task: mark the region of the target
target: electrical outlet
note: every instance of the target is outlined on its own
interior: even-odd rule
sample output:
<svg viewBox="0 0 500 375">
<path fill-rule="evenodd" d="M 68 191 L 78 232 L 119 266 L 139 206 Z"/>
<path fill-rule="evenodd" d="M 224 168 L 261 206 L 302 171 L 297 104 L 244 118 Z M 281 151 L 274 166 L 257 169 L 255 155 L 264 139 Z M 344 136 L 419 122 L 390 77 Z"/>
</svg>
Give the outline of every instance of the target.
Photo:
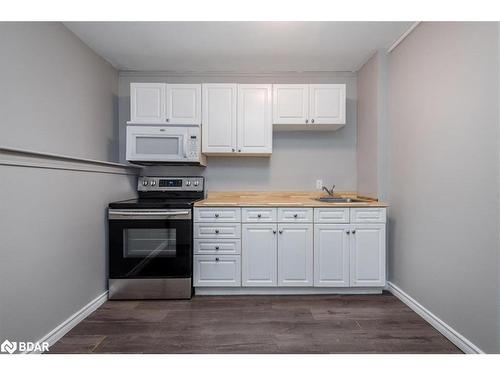
<svg viewBox="0 0 500 375">
<path fill-rule="evenodd" d="M 316 181 L 316 189 L 317 189 L 321 190 L 323 185 L 323 181 L 319 179 L 317 180 Z"/>
</svg>

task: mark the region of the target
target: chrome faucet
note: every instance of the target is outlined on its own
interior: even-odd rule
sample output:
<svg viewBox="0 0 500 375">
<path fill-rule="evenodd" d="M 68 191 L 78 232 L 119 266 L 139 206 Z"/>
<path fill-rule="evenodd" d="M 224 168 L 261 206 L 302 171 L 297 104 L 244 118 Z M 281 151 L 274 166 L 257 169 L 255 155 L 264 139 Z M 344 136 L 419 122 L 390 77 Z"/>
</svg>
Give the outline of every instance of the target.
<svg viewBox="0 0 500 375">
<path fill-rule="evenodd" d="M 325 186 L 322 186 L 322 190 L 327 192 L 329 196 L 333 196 L 334 194 L 333 192 L 335 188 L 335 185 L 333 185 L 331 189 L 329 189 Z"/>
</svg>

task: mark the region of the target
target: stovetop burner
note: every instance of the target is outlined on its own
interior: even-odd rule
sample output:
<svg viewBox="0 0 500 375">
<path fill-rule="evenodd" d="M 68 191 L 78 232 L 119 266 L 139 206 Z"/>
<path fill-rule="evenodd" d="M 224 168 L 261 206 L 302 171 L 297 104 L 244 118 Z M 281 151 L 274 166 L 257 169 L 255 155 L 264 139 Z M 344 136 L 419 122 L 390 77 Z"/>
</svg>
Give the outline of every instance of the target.
<svg viewBox="0 0 500 375">
<path fill-rule="evenodd" d="M 195 199 L 167 199 L 157 198 L 135 198 L 137 199 L 132 199 L 115 202 L 109 204 L 109 208 L 118 209 L 150 209 L 173 208 L 191 208 L 196 201 L 203 198 Z"/>
<path fill-rule="evenodd" d="M 109 203 L 109 208 L 114 209 L 151 209 L 174 208 L 191 208 L 195 202 L 204 198 L 204 177 L 139 177 L 138 182 L 138 198 Z"/>
</svg>

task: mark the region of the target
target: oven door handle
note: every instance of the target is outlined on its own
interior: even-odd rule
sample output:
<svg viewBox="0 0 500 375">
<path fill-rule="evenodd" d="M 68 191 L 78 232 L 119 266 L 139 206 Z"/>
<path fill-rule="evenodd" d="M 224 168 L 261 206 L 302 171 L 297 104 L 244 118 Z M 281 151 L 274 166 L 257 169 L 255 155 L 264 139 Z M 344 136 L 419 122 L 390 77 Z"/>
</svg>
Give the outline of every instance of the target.
<svg viewBox="0 0 500 375">
<path fill-rule="evenodd" d="M 112 215 L 135 216 L 171 216 L 186 215 L 190 214 L 190 211 L 150 211 L 146 212 L 140 211 L 122 211 L 110 210 L 108 214 Z"/>
</svg>

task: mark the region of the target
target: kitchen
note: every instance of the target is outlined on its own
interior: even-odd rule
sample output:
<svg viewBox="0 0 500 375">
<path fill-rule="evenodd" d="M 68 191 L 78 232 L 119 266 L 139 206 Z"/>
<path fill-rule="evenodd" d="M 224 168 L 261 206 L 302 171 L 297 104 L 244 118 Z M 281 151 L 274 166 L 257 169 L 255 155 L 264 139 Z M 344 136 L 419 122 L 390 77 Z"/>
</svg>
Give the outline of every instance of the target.
<svg viewBox="0 0 500 375">
<path fill-rule="evenodd" d="M 142 23 L 100 22 L 0 23 L 0 39 L 8 57 L 1 63 L 5 90 L 0 161 L 4 213 L 2 217 L 2 301 L 2 341 L 49 343 L 48 353 L 260 353 L 498 353 L 498 286 L 498 88 L 498 28 L 498 23 L 397 22 L 249 22 L 154 22 Z M 481 252 L 480 258 L 469 252 L 472 247 Z"/>
</svg>

